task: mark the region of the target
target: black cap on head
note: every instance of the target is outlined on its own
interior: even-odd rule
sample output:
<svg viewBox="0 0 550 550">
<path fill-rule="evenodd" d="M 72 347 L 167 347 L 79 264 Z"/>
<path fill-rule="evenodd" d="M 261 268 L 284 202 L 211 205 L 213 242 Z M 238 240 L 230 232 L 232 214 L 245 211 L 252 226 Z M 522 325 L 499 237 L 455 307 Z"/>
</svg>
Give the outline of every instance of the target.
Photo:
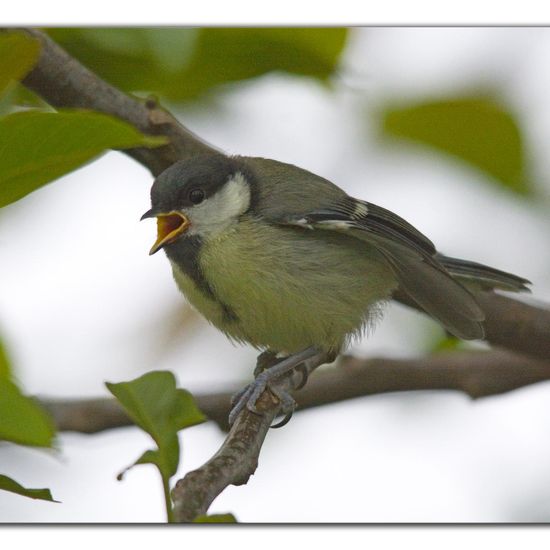
<svg viewBox="0 0 550 550">
<path fill-rule="evenodd" d="M 241 171 L 241 163 L 236 159 L 220 154 L 201 156 L 188 160 L 176 162 L 159 175 L 152 186 L 151 193 L 152 212 L 166 212 L 191 207 L 196 203 L 191 199 L 193 191 L 197 194 L 197 190 L 203 190 L 205 200 L 214 194 L 237 172 Z"/>
</svg>

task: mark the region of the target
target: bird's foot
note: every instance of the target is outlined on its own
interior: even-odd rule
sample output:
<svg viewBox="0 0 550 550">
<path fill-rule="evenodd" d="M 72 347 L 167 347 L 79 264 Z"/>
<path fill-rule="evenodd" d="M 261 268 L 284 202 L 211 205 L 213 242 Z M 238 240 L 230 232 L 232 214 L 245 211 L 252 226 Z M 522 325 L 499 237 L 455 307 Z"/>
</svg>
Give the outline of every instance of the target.
<svg viewBox="0 0 550 550">
<path fill-rule="evenodd" d="M 281 427 L 289 421 L 296 406 L 296 402 L 288 392 L 277 387 L 274 382 L 289 374 L 292 375 L 294 369 L 307 360 L 320 354 L 316 348 L 312 347 L 283 359 L 277 359 L 276 355 L 270 352 L 265 352 L 259 356 L 257 366 L 255 370 L 255 380 L 234 396 L 231 403 L 232 407 L 229 417 L 229 426 L 233 425 L 237 417 L 245 408 L 256 414 L 263 414 L 256 408 L 256 402 L 267 388 L 281 403 L 281 412 L 285 415 L 282 421 L 272 427 Z M 301 388 L 308 377 L 304 375 L 305 370 L 302 374 Z"/>
<path fill-rule="evenodd" d="M 263 413 L 258 410 L 256 406 L 258 400 L 267 388 L 281 403 L 281 411 L 285 416 L 284 420 L 272 427 L 280 427 L 288 422 L 292 414 L 296 407 L 296 403 L 292 396 L 286 391 L 282 391 L 276 388 L 276 386 L 269 383 L 270 382 L 268 373 L 264 372 L 258 375 L 255 380 L 232 397 L 232 408 L 229 415 L 229 425 L 232 426 L 238 416 L 245 408 L 255 414 L 262 415 Z"/>
</svg>

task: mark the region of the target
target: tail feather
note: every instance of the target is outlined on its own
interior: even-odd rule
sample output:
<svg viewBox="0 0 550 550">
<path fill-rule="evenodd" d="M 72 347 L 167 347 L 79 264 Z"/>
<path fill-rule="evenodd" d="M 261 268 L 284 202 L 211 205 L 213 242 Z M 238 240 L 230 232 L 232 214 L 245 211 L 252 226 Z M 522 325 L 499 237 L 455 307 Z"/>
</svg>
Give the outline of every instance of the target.
<svg viewBox="0 0 550 550">
<path fill-rule="evenodd" d="M 478 287 L 489 290 L 496 289 L 519 292 L 525 291 L 530 293 L 530 289 L 525 285 L 532 284 L 527 279 L 481 264 L 475 262 L 448 257 L 438 253 L 435 258 L 454 276 L 467 282 L 472 282 Z"/>
<path fill-rule="evenodd" d="M 484 338 L 483 324 L 484 314 L 471 292 L 447 271 L 436 263 L 428 263 L 422 258 L 400 250 L 400 255 L 385 255 L 398 278 L 401 291 L 405 293 L 428 314 L 439 321 L 447 330 L 459 338 L 467 340 Z"/>
</svg>

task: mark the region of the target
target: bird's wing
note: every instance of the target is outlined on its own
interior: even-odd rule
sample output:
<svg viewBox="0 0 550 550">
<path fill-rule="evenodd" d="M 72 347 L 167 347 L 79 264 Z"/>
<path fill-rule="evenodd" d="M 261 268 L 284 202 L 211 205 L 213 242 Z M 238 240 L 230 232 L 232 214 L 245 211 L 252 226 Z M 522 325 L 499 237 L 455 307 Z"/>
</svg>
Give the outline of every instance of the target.
<svg viewBox="0 0 550 550">
<path fill-rule="evenodd" d="M 470 292 L 452 277 L 438 259 L 435 247 L 431 241 L 402 218 L 382 207 L 347 196 L 329 207 L 314 210 L 277 221 L 279 223 L 317 230 L 326 230 L 337 231 L 368 243 L 377 248 L 383 255 L 391 266 L 399 282 L 401 288 L 424 310 L 443 324 L 450 332 L 463 339 L 475 339 L 484 337 L 483 325 L 484 314 Z"/>
</svg>

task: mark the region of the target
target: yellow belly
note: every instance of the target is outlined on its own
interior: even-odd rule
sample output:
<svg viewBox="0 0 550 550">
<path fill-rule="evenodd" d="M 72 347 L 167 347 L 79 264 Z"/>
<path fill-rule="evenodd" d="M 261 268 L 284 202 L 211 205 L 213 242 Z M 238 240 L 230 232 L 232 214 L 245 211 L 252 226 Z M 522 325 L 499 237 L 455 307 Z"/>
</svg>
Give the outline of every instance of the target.
<svg viewBox="0 0 550 550">
<path fill-rule="evenodd" d="M 216 297 L 235 313 L 236 319 L 229 321 L 218 301 L 206 295 L 173 263 L 173 269 L 176 282 L 191 304 L 209 321 L 234 340 L 248 343 L 257 348 L 293 353 L 314 345 L 326 350 L 338 351 L 380 316 L 380 302 L 388 298 L 397 285 L 392 271 L 378 252 L 364 243 L 336 233 L 295 228 L 276 227 L 260 224 L 252 219 L 243 219 L 235 228 L 208 240 L 202 245 L 199 261 L 206 278 Z"/>
</svg>

